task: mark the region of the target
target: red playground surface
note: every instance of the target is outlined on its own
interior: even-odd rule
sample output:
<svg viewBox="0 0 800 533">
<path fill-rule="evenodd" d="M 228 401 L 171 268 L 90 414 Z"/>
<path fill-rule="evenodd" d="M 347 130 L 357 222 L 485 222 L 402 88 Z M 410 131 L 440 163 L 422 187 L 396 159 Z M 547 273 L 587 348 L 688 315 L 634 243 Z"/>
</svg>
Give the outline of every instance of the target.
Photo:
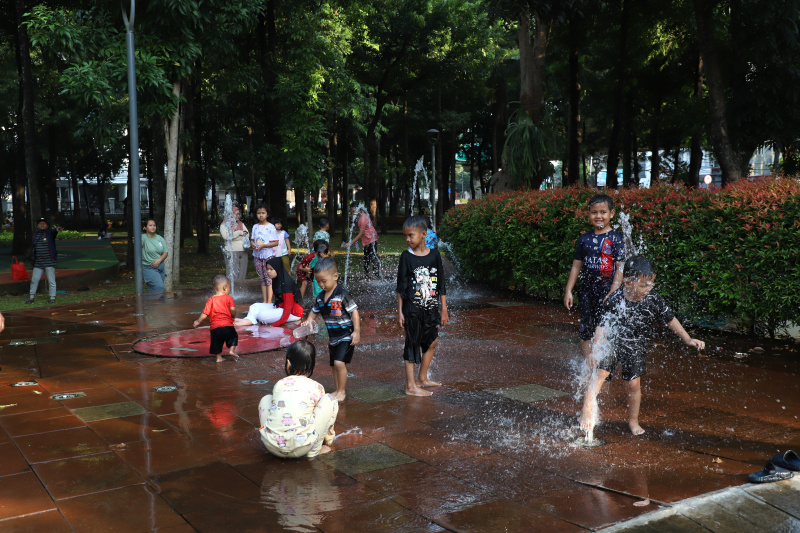
<svg viewBox="0 0 800 533">
<path fill-rule="evenodd" d="M 209 353 L 210 336 L 209 327 L 194 329 L 190 329 L 144 338 L 133 344 L 133 350 L 138 353 L 160 357 L 178 357 L 182 358 L 203 357 L 212 357 Z M 237 354 L 249 354 L 273 350 L 281 348 L 281 339 L 292 337 L 292 328 L 258 325 L 254 326 L 236 328 L 239 338 Z"/>
</svg>

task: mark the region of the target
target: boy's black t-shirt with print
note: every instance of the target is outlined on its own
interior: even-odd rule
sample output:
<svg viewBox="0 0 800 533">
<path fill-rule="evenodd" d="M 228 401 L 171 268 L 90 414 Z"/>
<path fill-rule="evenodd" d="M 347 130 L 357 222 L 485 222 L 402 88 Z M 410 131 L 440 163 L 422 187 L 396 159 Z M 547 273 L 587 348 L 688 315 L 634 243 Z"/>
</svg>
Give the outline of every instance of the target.
<svg viewBox="0 0 800 533">
<path fill-rule="evenodd" d="M 420 310 L 439 310 L 439 295 L 446 295 L 446 286 L 443 271 L 441 255 L 438 250 L 430 250 L 426 256 L 417 256 L 409 249 L 402 253 L 399 261 L 396 292 L 403 297 L 404 304 L 411 303 Z"/>
<path fill-rule="evenodd" d="M 581 282 L 588 284 L 592 287 L 603 286 L 608 290 L 619 265 L 623 264 L 625 260 L 625 247 L 623 238 L 617 231 L 611 230 L 603 234 L 597 234 L 592 231 L 582 235 L 576 244 L 574 259 L 582 261 L 583 265 L 580 274 Z M 580 286 L 585 289 L 585 285 Z"/>
<path fill-rule="evenodd" d="M 620 287 L 609 296 L 603 307 L 604 313 L 600 326 L 606 328 L 610 339 L 618 351 L 625 351 L 643 354 L 649 346 L 652 332 L 652 325 L 658 322 L 666 325 L 675 318 L 673 313 L 661 295 L 652 291 L 639 302 L 633 302 L 624 298 L 624 287 Z"/>
</svg>

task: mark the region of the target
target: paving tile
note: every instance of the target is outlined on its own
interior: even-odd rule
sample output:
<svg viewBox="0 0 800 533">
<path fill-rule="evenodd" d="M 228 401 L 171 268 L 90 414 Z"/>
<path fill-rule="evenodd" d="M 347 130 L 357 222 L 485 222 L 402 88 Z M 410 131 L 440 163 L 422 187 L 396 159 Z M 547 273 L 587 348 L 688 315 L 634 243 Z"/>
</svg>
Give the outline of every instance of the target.
<svg viewBox="0 0 800 533">
<path fill-rule="evenodd" d="M 380 408 L 391 413 L 416 421 L 426 423 L 437 420 L 458 416 L 462 416 L 471 413 L 468 409 L 438 401 L 434 397 L 426 398 L 410 396 L 405 397 L 393 400 L 388 400 L 381 403 Z M 340 407 L 340 415 L 342 412 L 342 407 Z"/>
<path fill-rule="evenodd" d="M 152 440 L 132 442 L 121 448 L 114 448 L 115 452 L 141 475 L 147 478 L 205 465 L 218 460 L 202 446 L 183 436 L 164 436 Z"/>
<path fill-rule="evenodd" d="M 761 499 L 757 498 L 742 490 L 736 490 L 722 498 L 715 499 L 715 503 L 732 514 L 740 516 L 752 524 L 753 529 L 761 528 L 771 531 L 785 531 L 800 530 L 800 520 L 780 509 L 775 507 Z"/>
<path fill-rule="evenodd" d="M 136 485 L 129 487 L 61 500 L 58 505 L 60 510 L 76 533 L 117 531 L 124 532 L 140 532 L 181 525 L 186 522 L 158 495 L 153 493 L 147 485 Z"/>
<path fill-rule="evenodd" d="M 782 483 L 769 483 L 771 484 L 748 485 L 743 489 L 747 492 L 782 510 L 800 520 L 800 500 L 797 496 L 797 491 Z"/>
<path fill-rule="evenodd" d="M 100 439 L 87 427 L 77 428 L 19 437 L 15 437 L 14 440 L 26 459 L 31 464 L 105 452 L 108 448 L 107 444 Z"/>
<path fill-rule="evenodd" d="M 293 512 L 288 506 L 280 511 L 269 509 L 263 502 L 239 501 L 224 506 L 201 510 L 185 514 L 184 518 L 195 530 L 201 533 L 218 533 L 222 531 L 234 531 L 244 533 L 282 532 L 287 531 L 318 531 L 312 524 L 311 520 L 302 515 Z"/>
<path fill-rule="evenodd" d="M 55 400 L 50 399 L 49 395 L 42 393 L 37 387 L 27 391 L 26 388 L 19 388 L 26 391 L 17 394 L 4 396 L 0 402 L 0 417 L 24 413 L 28 413 L 60 407 L 62 405 Z"/>
<path fill-rule="evenodd" d="M 0 520 L 55 509 L 55 504 L 39 480 L 32 471 L 3 477 L 0 483 Z M 0 528 L 2 528 L 2 522 L 0 522 Z"/>
<path fill-rule="evenodd" d="M 414 462 L 416 459 L 380 443 L 376 443 L 332 452 L 318 456 L 319 460 L 350 476 Z"/>
<path fill-rule="evenodd" d="M 564 396 L 569 396 L 570 393 L 560 391 L 536 384 L 528 384 L 518 386 L 491 390 L 487 391 L 510 399 L 528 403 Z"/>
<path fill-rule="evenodd" d="M 125 396 L 115 389 L 104 385 L 98 388 L 88 388 L 78 389 L 74 391 L 64 391 L 58 394 L 68 394 L 74 392 L 80 392 L 86 395 L 81 397 L 58 399 L 62 404 L 70 409 L 75 409 L 94 406 L 106 405 L 129 402 L 129 398 Z"/>
<path fill-rule="evenodd" d="M 51 394 L 89 389 L 95 388 L 106 387 L 106 384 L 94 376 L 86 372 L 72 372 L 67 374 L 45 378 L 38 379 L 40 385 Z"/>
<path fill-rule="evenodd" d="M 336 423 L 352 428 L 358 427 L 363 434 L 371 438 L 378 439 L 385 436 L 407 431 L 428 429 L 430 427 L 418 421 L 388 412 L 380 405 L 351 402 L 341 403 Z"/>
<path fill-rule="evenodd" d="M 554 531 L 563 532 L 583 532 L 585 529 L 554 517 L 540 513 L 524 505 L 508 500 L 498 499 L 487 503 L 481 503 L 470 508 L 450 513 L 442 513 L 433 518 L 434 522 L 450 530 L 462 532 L 513 531 L 533 532 L 537 531 L 548 532 Z"/>
<path fill-rule="evenodd" d="M 225 407 L 232 407 L 231 405 L 222 403 L 205 409 L 197 409 L 176 414 L 161 416 L 162 420 L 175 427 L 180 431 L 188 436 L 203 435 L 226 432 L 236 429 L 253 429 L 253 424 L 237 416 Z"/>
<path fill-rule="evenodd" d="M 0 443 L 0 459 L 0 477 L 10 475 L 22 473 L 30 470 L 29 464 L 13 442 Z"/>
<path fill-rule="evenodd" d="M 230 466 L 219 462 L 166 474 L 153 478 L 153 483 L 159 489 L 159 493 L 178 513 L 183 514 L 208 509 L 241 500 L 259 501 L 261 494 L 261 487 Z"/>
<path fill-rule="evenodd" d="M 5 520 L 0 523 L 3 533 L 25 533 L 36 532 L 59 533 L 71 533 L 72 531 L 65 519 L 57 509 Z"/>
<path fill-rule="evenodd" d="M 111 452 L 35 464 L 33 468 L 53 498 L 62 499 L 144 483 L 143 479 L 130 468 L 115 454 Z"/>
<path fill-rule="evenodd" d="M 431 464 L 436 464 L 449 461 L 455 458 L 464 458 L 489 453 L 490 449 L 468 442 L 449 439 L 447 434 L 436 429 L 429 428 L 422 430 L 417 430 L 390 435 L 381 439 L 383 443 L 416 459 Z"/>
<path fill-rule="evenodd" d="M 440 527 L 434 524 L 427 518 L 405 508 L 389 498 L 385 498 L 349 507 L 347 501 L 340 509 L 329 511 L 321 511 L 315 514 L 313 524 L 325 533 L 350 533 L 354 531 L 374 531 L 403 533 L 408 532 L 428 532 L 441 531 Z"/>
<path fill-rule="evenodd" d="M 93 431 L 109 444 L 127 443 L 146 440 L 153 440 L 161 437 L 178 435 L 179 432 L 152 413 L 142 413 L 142 414 L 98 421 L 87 424 Z"/>
<path fill-rule="evenodd" d="M 80 419 L 76 417 L 67 409 L 63 408 L 50 409 L 33 413 L 24 413 L 7 416 L 0 418 L 0 422 L 10 436 L 14 437 L 80 427 L 86 426 Z"/>
<path fill-rule="evenodd" d="M 495 495 L 477 485 L 463 482 L 449 475 L 446 470 L 417 462 L 357 475 L 355 479 L 371 488 L 391 498 L 399 504 L 424 516 L 429 517 L 446 512 L 454 512 L 496 499 Z"/>
<path fill-rule="evenodd" d="M 737 513 L 731 513 L 719 504 L 712 502 L 707 502 L 702 506 L 694 506 L 681 512 L 682 515 L 696 522 L 711 531 L 722 533 L 727 532 L 737 532 L 741 531 L 758 532 L 776 531 L 776 529 L 772 529 L 770 524 L 763 524 L 761 528 L 749 520 L 745 515 Z"/>
<path fill-rule="evenodd" d="M 72 409 L 73 414 L 82 420 L 86 423 L 109 419 L 125 417 L 145 413 L 145 409 L 137 403 L 132 401 L 105 405 L 94 406 Z"/>
<path fill-rule="evenodd" d="M 351 389 L 347 391 L 348 395 L 356 398 L 362 401 L 370 403 L 375 403 L 398 398 L 401 398 L 405 396 L 404 391 L 399 387 L 387 385 L 377 385 L 379 386 L 368 387 L 357 389 Z"/>
<path fill-rule="evenodd" d="M 704 527 L 693 520 L 679 514 L 670 514 L 668 515 L 655 517 L 643 523 L 637 521 L 629 526 L 621 525 L 614 528 L 615 533 L 629 532 L 634 533 L 708 533 L 709 530 Z"/>
</svg>

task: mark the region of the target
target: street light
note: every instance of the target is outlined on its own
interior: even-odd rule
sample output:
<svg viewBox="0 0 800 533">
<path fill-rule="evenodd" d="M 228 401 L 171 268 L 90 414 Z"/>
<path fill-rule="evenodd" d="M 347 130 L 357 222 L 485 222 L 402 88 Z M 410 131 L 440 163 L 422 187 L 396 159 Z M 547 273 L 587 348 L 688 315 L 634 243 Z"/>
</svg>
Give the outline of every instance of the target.
<svg viewBox="0 0 800 533">
<path fill-rule="evenodd" d="M 141 254 L 142 250 L 141 239 L 141 199 L 139 173 L 139 157 L 138 120 L 133 30 L 135 11 L 135 0 L 131 0 L 130 7 L 130 17 L 125 13 L 124 3 L 121 4 L 123 19 L 126 29 L 126 40 L 130 123 L 129 127 L 131 188 L 129 192 L 132 197 L 131 202 L 133 221 L 134 254 L 133 261 L 135 288 L 135 294 L 139 295 L 143 294 L 142 263 Z"/>
<path fill-rule="evenodd" d="M 439 131 L 435 129 L 429 129 L 426 133 L 432 148 L 432 177 L 430 187 L 429 211 L 431 214 L 431 223 L 433 227 L 432 229 L 435 231 L 436 221 L 436 166 L 435 168 L 436 160 L 436 144 L 438 141 Z"/>
</svg>

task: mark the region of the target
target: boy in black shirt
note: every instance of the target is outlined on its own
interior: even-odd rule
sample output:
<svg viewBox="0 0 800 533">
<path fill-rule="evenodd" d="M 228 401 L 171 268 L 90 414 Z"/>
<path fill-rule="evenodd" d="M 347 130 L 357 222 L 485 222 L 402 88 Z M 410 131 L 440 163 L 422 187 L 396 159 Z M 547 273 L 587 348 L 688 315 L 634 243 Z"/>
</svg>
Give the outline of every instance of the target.
<svg viewBox="0 0 800 533">
<path fill-rule="evenodd" d="M 398 270 L 396 291 L 398 295 L 398 319 L 400 327 L 405 328 L 406 338 L 403 357 L 405 361 L 405 394 L 416 396 L 429 396 L 433 393 L 422 388 L 442 385 L 428 378 L 428 371 L 438 340 L 438 326 L 447 324 L 449 320 L 446 301 L 446 294 L 441 255 L 438 250 L 431 250 L 426 245 L 427 224 L 425 218 L 413 215 L 404 222 L 403 229 L 408 249 L 401 254 Z M 420 364 L 419 373 L 415 380 L 415 364 Z"/>
<path fill-rule="evenodd" d="M 592 344 L 591 360 L 598 368 L 588 384 L 580 420 L 581 428 L 590 435 L 597 420 L 597 406 L 596 399 L 602 385 L 615 369 L 618 362 L 622 368 L 622 379 L 628 383 L 628 408 L 629 426 L 633 435 L 640 435 L 645 432 L 639 424 L 639 414 L 641 399 L 640 377 L 646 373 L 645 354 L 650 343 L 651 325 L 657 321 L 665 324 L 688 345 L 703 351 L 705 342 L 690 337 L 659 294 L 652 291 L 656 275 L 649 261 L 644 256 L 635 256 L 625 261 L 623 286 L 612 293 L 605 302 L 605 314 L 596 330 Z"/>
</svg>

